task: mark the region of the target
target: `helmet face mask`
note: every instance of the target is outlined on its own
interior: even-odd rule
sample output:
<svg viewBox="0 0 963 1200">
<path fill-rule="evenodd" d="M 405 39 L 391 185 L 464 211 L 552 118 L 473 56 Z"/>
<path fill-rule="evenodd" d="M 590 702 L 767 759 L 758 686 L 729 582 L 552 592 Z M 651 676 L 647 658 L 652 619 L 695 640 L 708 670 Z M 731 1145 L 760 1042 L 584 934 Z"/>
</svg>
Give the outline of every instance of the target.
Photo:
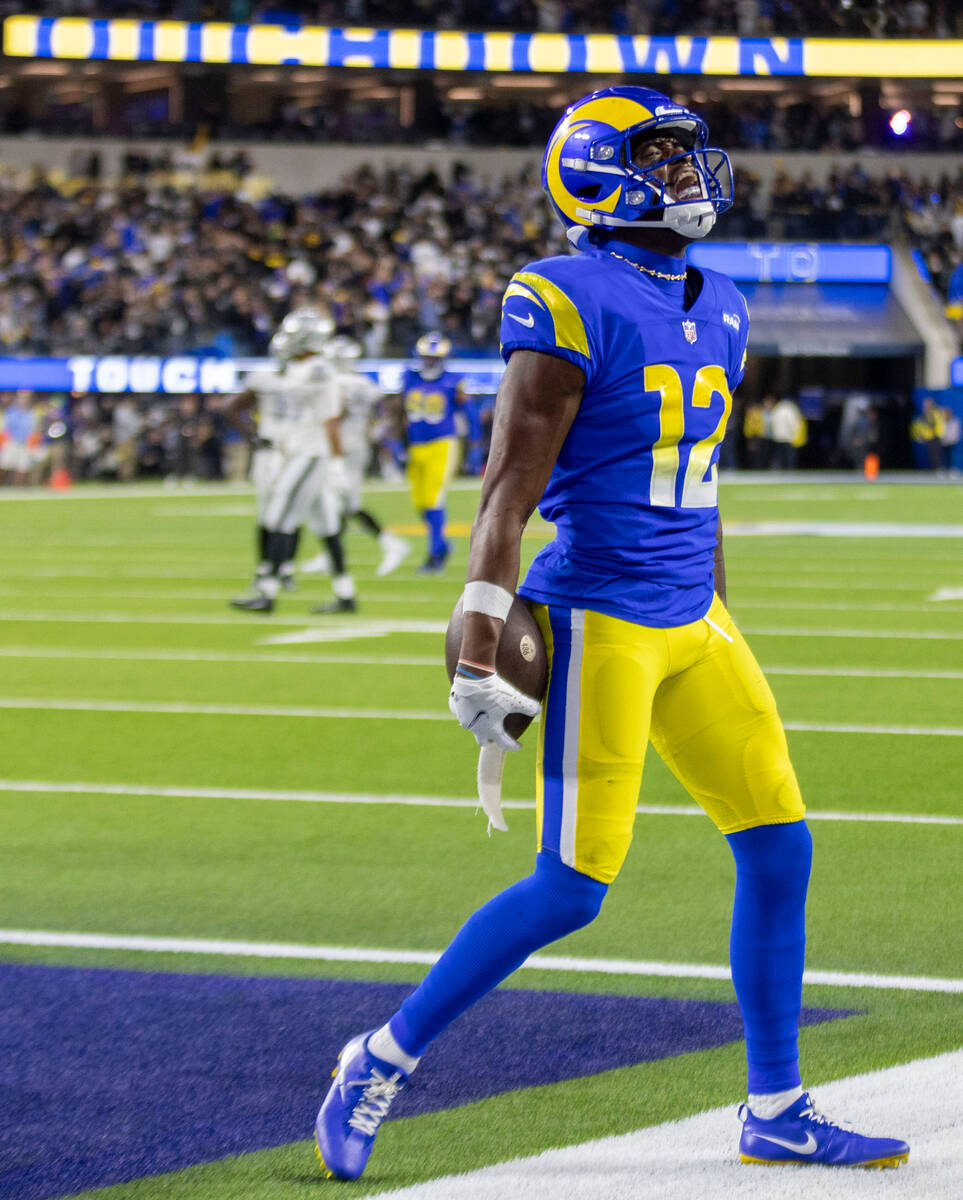
<svg viewBox="0 0 963 1200">
<path fill-rule="evenodd" d="M 556 213 L 567 227 L 619 229 L 644 221 L 648 225 L 659 224 L 691 239 L 705 236 L 713 226 L 717 215 L 732 205 L 733 184 L 731 163 L 723 150 L 707 147 L 708 130 L 703 119 L 655 90 L 635 87 L 616 87 L 598 91 L 569 106 L 550 137 L 544 156 L 542 182 Z M 672 137 L 683 151 L 640 168 L 633 159 L 640 146 L 655 139 Z M 667 183 L 683 159 L 698 182 L 699 196 L 676 197 Z"/>
<path fill-rule="evenodd" d="M 362 357 L 362 347 L 354 340 L 344 335 L 338 335 L 330 339 L 324 348 L 324 356 L 333 362 L 338 370 L 346 371 L 350 369 L 356 361 Z"/>
<path fill-rule="evenodd" d="M 430 381 L 438 378 L 444 373 L 447 358 L 451 352 L 451 341 L 441 333 L 431 332 L 421 336 L 416 343 L 415 350 L 421 361 L 419 371 L 423 378 Z"/>
<path fill-rule="evenodd" d="M 302 308 L 293 311 L 286 316 L 270 343 L 270 352 L 277 357 L 283 364 L 293 359 L 305 356 L 322 354 L 335 327 L 331 318 L 314 308 Z"/>
</svg>

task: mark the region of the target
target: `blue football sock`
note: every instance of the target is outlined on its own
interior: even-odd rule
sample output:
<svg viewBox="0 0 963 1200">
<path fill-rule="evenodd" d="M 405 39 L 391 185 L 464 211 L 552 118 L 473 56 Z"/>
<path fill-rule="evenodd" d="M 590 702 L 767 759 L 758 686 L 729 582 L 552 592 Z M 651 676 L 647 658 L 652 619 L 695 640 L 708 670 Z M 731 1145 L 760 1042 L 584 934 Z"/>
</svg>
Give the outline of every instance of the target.
<svg viewBox="0 0 963 1200">
<path fill-rule="evenodd" d="M 411 1056 L 420 1056 L 430 1042 L 458 1016 L 520 966 L 531 953 L 592 921 L 599 911 L 608 886 L 563 864 L 555 855 L 539 852 L 534 873 L 493 898 L 468 919 L 437 963 L 391 1019 L 390 1031 L 400 1046 Z"/>
<path fill-rule="evenodd" d="M 429 553 L 433 556 L 444 556 L 448 550 L 448 544 L 444 537 L 444 530 L 446 515 L 444 508 L 436 508 L 423 511 L 423 515 L 428 527 L 428 535 Z"/>
<path fill-rule="evenodd" d="M 805 945 L 805 906 L 812 854 L 812 839 L 804 821 L 762 826 L 726 836 L 736 862 L 737 874 L 730 943 L 732 978 L 744 1021 L 748 1066 L 748 1092 L 759 1094 L 783 1091 L 800 1085 L 797 1042 Z"/>
</svg>

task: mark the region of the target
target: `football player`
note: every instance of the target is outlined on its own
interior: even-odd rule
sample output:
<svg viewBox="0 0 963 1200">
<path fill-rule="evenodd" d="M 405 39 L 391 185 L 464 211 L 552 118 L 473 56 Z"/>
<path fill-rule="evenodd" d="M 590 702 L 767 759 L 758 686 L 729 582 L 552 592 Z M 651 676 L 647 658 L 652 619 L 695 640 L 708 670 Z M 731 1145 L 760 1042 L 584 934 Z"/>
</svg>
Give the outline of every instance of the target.
<svg viewBox="0 0 963 1200">
<path fill-rule="evenodd" d="M 664 95 L 646 88 L 613 86 L 570 105 L 551 136 L 543 161 L 543 184 L 578 253 L 532 262 L 512 278 L 505 293 L 501 334 L 507 367 L 497 400 L 491 455 L 471 541 L 460 661 L 449 698 L 452 711 L 483 747 L 516 748 L 502 725 L 505 714 L 537 707 L 494 671 L 495 651 L 518 581 L 521 533 L 536 503 L 558 533 L 536 558 L 518 592 L 532 604 L 550 655 L 550 673 L 537 760 L 538 851 L 534 871 L 473 914 L 424 980 L 385 1025 L 346 1044 L 316 1126 L 318 1153 L 331 1176 L 355 1179 L 363 1169 L 381 1121 L 432 1040 L 456 1017 L 543 946 L 593 921 L 628 851 L 648 740 L 724 835 L 736 862 L 736 883 L 730 946 L 732 977 L 745 1025 L 749 1091 L 739 1149 L 743 1162 L 885 1166 L 905 1161 L 909 1146 L 897 1139 L 862 1136 L 822 1116 L 801 1086 L 797 1048 L 811 842 L 782 724 L 763 674 L 727 611 L 715 467 L 734 389 L 744 375 L 748 310 L 731 281 L 716 272 L 686 267 L 685 247 L 708 233 L 732 200 L 732 172 L 725 152 L 709 147 L 702 118 Z"/>
<path fill-rule="evenodd" d="M 371 453 L 370 427 L 372 415 L 381 398 L 381 392 L 373 381 L 355 368 L 362 350 L 356 341 L 342 335 L 332 338 L 325 348 L 325 355 L 336 369 L 339 394 L 342 407 L 340 429 L 344 460 L 344 472 L 341 489 L 334 498 L 336 514 L 335 533 L 329 533 L 331 499 L 322 493 L 316 500 L 308 517 L 308 527 L 321 538 L 326 550 L 301 566 L 301 571 L 310 574 L 338 570 L 338 563 L 343 560 L 342 533 L 344 523 L 352 519 L 365 531 L 378 539 L 382 556 L 375 575 L 384 576 L 395 570 L 410 553 L 410 546 L 405 540 L 384 529 L 378 520 L 363 504 L 364 476 Z M 325 606 L 324 611 L 353 610 L 353 604 L 339 606 Z"/>
<path fill-rule="evenodd" d="M 427 556 L 419 571 L 428 575 L 442 571 L 451 550 L 445 536 L 445 499 L 448 486 L 458 468 L 459 446 L 456 424 L 456 413 L 464 398 L 461 376 L 447 369 L 447 359 L 451 351 L 451 342 L 440 333 L 425 333 L 415 344 L 420 366 L 407 369 L 402 379 L 401 394 L 408 440 L 408 478 L 414 506 L 426 523 L 428 546 Z"/>
<path fill-rule="evenodd" d="M 257 406 L 258 420 L 252 472 L 257 504 L 259 558 L 250 595 L 230 601 L 234 607 L 253 612 L 271 613 L 281 587 L 291 587 L 299 529 L 319 489 L 324 466 L 341 457 L 338 396 L 334 369 L 322 354 L 334 326 L 329 318 L 315 310 L 305 308 L 289 313 L 272 339 L 269 350 L 276 363 L 276 370 L 256 375 L 227 408 L 227 417 L 238 428 L 242 414 Z"/>
</svg>

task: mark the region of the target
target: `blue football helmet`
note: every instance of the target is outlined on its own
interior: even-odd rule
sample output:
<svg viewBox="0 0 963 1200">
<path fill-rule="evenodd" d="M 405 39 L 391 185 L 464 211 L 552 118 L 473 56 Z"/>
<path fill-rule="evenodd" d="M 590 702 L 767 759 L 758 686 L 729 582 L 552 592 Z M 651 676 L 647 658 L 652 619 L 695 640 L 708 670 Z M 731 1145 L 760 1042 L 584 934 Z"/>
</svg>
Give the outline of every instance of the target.
<svg viewBox="0 0 963 1200">
<path fill-rule="evenodd" d="M 418 340 L 415 347 L 416 353 L 421 358 L 420 374 L 427 380 L 433 380 L 439 378 L 444 372 L 447 359 L 451 352 L 452 347 L 449 338 L 438 332 L 429 332 L 422 335 Z"/>
<path fill-rule="evenodd" d="M 708 128 L 700 116 L 660 92 L 648 88 L 627 86 L 599 89 L 569 106 L 552 132 L 543 157 L 542 182 L 557 215 L 567 227 L 618 229 L 643 221 L 659 224 L 693 240 L 703 237 L 713 228 L 717 214 L 732 206 L 733 180 L 731 163 L 725 151 L 706 147 Z M 685 152 L 644 168 L 633 164 L 633 146 L 640 138 L 671 135 L 685 147 Z M 700 196 L 677 200 L 655 171 L 684 157 L 698 175 Z"/>
</svg>

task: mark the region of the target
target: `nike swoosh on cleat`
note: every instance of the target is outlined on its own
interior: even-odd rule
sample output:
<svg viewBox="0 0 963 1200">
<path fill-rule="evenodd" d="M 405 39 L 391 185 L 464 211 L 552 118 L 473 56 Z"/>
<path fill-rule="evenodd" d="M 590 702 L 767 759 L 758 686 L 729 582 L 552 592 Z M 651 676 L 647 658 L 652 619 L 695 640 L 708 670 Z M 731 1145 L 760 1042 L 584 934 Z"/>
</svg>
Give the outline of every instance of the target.
<svg viewBox="0 0 963 1200">
<path fill-rule="evenodd" d="M 530 313 L 527 318 L 523 318 L 514 314 L 507 314 L 513 319 L 524 326 L 530 328 L 534 326 L 534 315 Z"/>
<path fill-rule="evenodd" d="M 816 1140 L 811 1133 L 807 1133 L 805 1142 L 801 1144 L 797 1143 L 771 1135 L 764 1135 L 757 1133 L 753 1133 L 756 1138 L 770 1142 L 797 1153 L 808 1155 L 813 1154 L 817 1148 L 817 1144 Z"/>
</svg>

